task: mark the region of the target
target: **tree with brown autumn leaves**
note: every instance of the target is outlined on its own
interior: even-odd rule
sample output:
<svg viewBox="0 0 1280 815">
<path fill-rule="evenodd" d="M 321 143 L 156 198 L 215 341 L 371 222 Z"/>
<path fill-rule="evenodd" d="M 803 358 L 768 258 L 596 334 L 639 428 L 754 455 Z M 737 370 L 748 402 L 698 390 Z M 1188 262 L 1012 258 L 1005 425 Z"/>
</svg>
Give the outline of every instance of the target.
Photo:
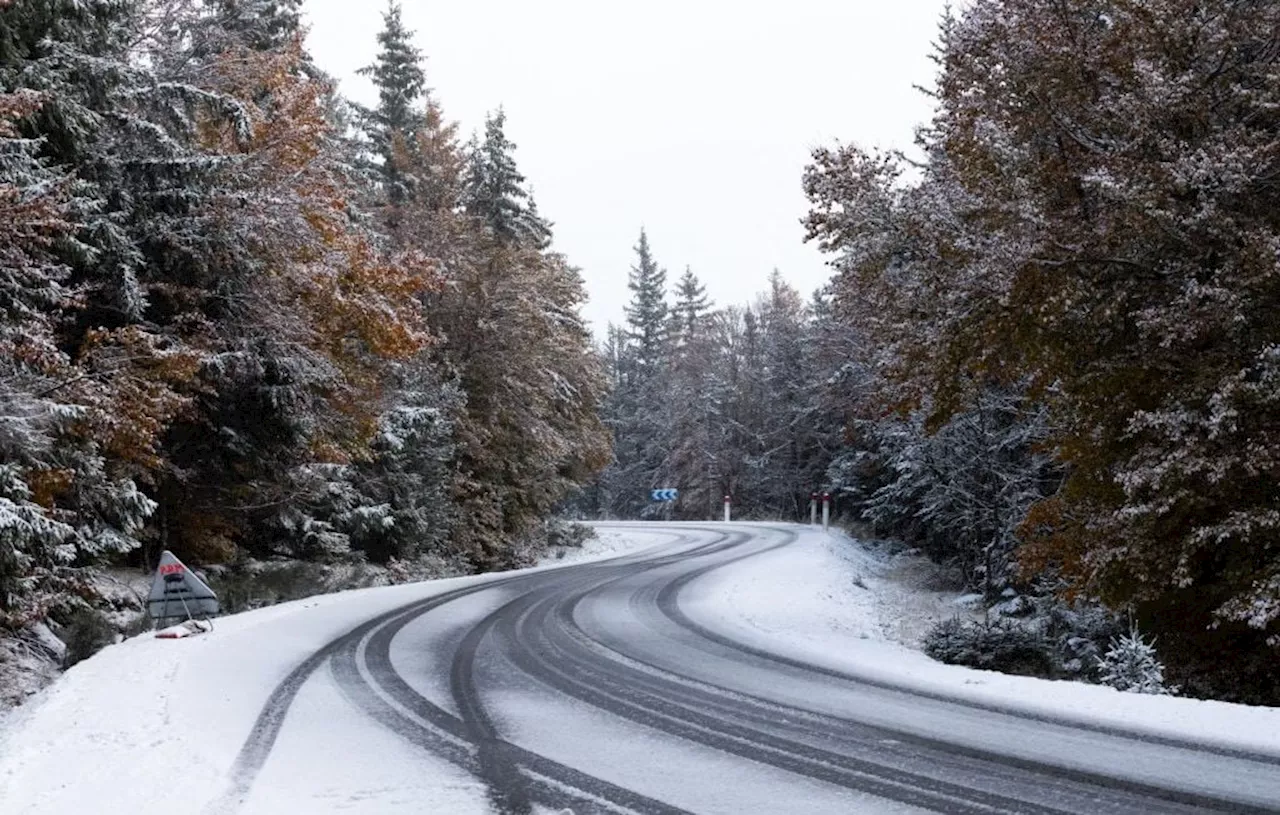
<svg viewBox="0 0 1280 815">
<path fill-rule="evenodd" d="M 846 316 L 869 336 L 872 361 L 885 372 L 886 405 L 926 406 L 936 427 L 993 387 L 1018 389 L 1049 409 L 1049 448 L 1064 468 L 1065 482 L 1031 509 L 1021 526 L 1021 563 L 1030 574 L 1053 569 L 1074 588 L 1129 611 L 1158 636 L 1174 676 L 1192 691 L 1272 699 L 1280 697 L 1274 666 L 1280 641 L 1280 478 L 1277 287 L 1280 54 L 1280 8 L 1244 0 L 1127 2 L 1123 0 L 979 0 L 942 26 L 937 116 L 921 137 L 927 160 L 916 179 L 904 184 L 902 160 L 845 147 L 819 151 L 805 181 L 812 202 L 809 234 L 837 256 L 837 297 Z"/>
</svg>

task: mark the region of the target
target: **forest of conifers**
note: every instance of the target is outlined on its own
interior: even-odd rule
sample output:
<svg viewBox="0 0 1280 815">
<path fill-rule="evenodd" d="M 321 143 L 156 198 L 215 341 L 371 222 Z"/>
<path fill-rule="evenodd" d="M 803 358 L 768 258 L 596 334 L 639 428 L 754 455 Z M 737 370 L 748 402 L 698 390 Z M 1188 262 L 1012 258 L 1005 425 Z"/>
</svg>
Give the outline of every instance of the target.
<svg viewBox="0 0 1280 815">
<path fill-rule="evenodd" d="M 835 276 L 821 291 L 800 294 L 778 272 L 754 303 L 714 305 L 692 269 L 671 281 L 643 231 L 636 246 L 626 319 L 595 343 L 579 314 L 584 286 L 530 197 L 499 111 L 465 144 L 430 93 L 423 58 L 391 7 L 369 70 L 379 101 L 369 109 L 345 101 L 305 50 L 297 0 L 0 0 L 0 625 L 12 630 L 95 602 L 84 575 L 98 563 L 149 564 L 162 548 L 204 565 L 261 557 L 388 563 L 435 557 L 475 571 L 527 563 L 545 544 L 550 516 L 715 518 L 727 493 L 739 518 L 804 519 L 812 490 L 831 491 L 839 515 L 861 531 L 918 546 L 993 603 L 1009 597 L 1107 609 L 1151 634 L 1183 692 L 1253 701 L 1280 701 L 1280 6 L 1248 0 L 975 0 L 940 23 L 934 118 L 920 129 L 915 158 L 840 144 L 815 151 L 804 177 L 807 237 L 828 254 Z M 681 489 L 671 508 L 648 500 L 658 486 Z"/>
<path fill-rule="evenodd" d="M 0 620 L 11 628 L 83 600 L 82 566 L 111 559 L 151 564 L 164 548 L 201 565 L 245 558 L 411 560 L 429 552 L 479 570 L 522 562 L 548 513 L 570 489 L 587 481 L 608 459 L 609 440 L 595 410 L 606 388 L 602 368 L 577 309 L 585 297 L 579 272 L 550 247 L 552 233 L 529 197 L 498 111 L 465 147 L 428 93 L 423 60 L 392 7 L 368 72 L 380 96 L 369 110 L 346 103 L 304 49 L 298 2 L 210 2 L 179 0 L 21 0 L 0 9 L 0 276 L 2 383 L 0 393 Z"/>
</svg>

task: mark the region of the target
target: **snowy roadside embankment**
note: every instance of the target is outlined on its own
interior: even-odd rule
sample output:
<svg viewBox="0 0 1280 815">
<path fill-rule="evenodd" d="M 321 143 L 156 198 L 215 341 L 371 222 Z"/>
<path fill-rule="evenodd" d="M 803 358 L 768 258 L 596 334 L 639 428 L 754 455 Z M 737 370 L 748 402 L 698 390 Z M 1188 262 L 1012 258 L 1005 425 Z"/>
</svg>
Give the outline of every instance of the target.
<svg viewBox="0 0 1280 815">
<path fill-rule="evenodd" d="M 508 572 L 322 595 L 219 619 L 213 633 L 169 642 L 145 634 L 111 647 L 69 670 L 59 682 L 0 722 L 0 812 L 90 812 L 112 815 L 166 812 L 173 807 L 170 796 L 147 794 L 171 775 L 194 807 L 222 796 L 234 760 L 271 691 L 294 667 L 327 643 L 380 613 L 453 589 L 508 577 Z M 739 641 L 868 680 L 992 708 L 1058 720 L 1280 756 L 1280 709 L 1127 694 L 1102 687 L 1010 676 L 938 664 L 898 640 L 914 643 L 932 620 L 952 613 L 954 594 L 931 589 L 925 564 L 808 527 L 790 526 L 798 537 L 794 544 L 735 562 L 693 580 L 680 602 L 688 616 Z M 428 810 L 471 814 L 486 811 L 483 784 L 440 759 L 423 755 L 348 704 L 326 671 L 306 683 L 290 711 L 295 725 L 284 728 L 243 815 L 284 811 L 341 811 L 382 815 Z M 685 545 L 681 525 L 609 524 L 582 548 L 559 553 L 531 571 Z M 337 751 L 316 732 L 334 733 L 362 750 Z"/>
<path fill-rule="evenodd" d="M 351 629 L 355 622 L 476 578 L 464 578 L 319 596 L 219 619 L 212 633 L 187 639 L 160 640 L 147 633 L 107 648 L 71 669 L 38 698 L 11 713 L 0 739 L 0 800 L 20 811 L 45 812 L 78 811 L 113 813 L 108 802 L 137 797 L 121 791 L 156 787 L 160 773 L 177 773 L 185 801 L 208 801 L 220 794 L 229 768 L 269 693 L 292 668 L 325 643 Z"/>
<path fill-rule="evenodd" d="M 164 775 L 176 777 L 183 802 L 212 801 L 222 792 L 232 763 L 271 691 L 296 666 L 321 647 L 363 621 L 400 606 L 463 586 L 507 577 L 518 572 L 504 572 L 320 595 L 217 619 L 212 633 L 178 640 L 158 640 L 149 632 L 109 647 L 77 665 L 26 704 L 0 717 L 0 812 L 139 814 L 139 801 L 152 801 L 146 811 L 159 813 L 173 808 L 169 795 L 139 796 L 136 791 L 158 788 Z M 606 530 L 583 546 L 530 571 L 628 554 L 670 541 L 673 536 L 640 531 L 624 534 Z M 460 811 L 466 797 L 481 794 L 442 776 L 437 787 L 455 796 L 432 799 L 442 811 Z M 381 760 L 376 755 L 363 762 L 349 755 L 348 763 L 364 764 Z"/>
<path fill-rule="evenodd" d="M 612 524 L 587 522 L 583 525 L 590 527 L 594 534 L 579 547 L 554 548 L 538 562 L 540 566 L 567 565 L 638 553 L 652 547 L 662 545 L 671 541 L 674 535 L 669 531 L 663 532 L 641 523 L 629 524 Z"/>
<path fill-rule="evenodd" d="M 905 579 L 902 561 L 842 535 L 807 527 L 794 527 L 800 538 L 788 547 L 746 559 L 703 576 L 680 605 L 691 618 L 738 641 L 876 683 L 888 684 L 997 709 L 1098 728 L 1122 730 L 1147 737 L 1183 740 L 1222 749 L 1261 753 L 1280 757 L 1280 709 L 1201 700 L 1125 693 L 1102 686 L 1008 675 L 937 663 L 913 647 L 933 619 L 966 612 L 946 595 Z"/>
<path fill-rule="evenodd" d="M 133 569 L 110 567 L 91 573 L 92 608 L 74 619 L 72 626 L 60 626 L 50 621 L 37 622 L 18 632 L 0 632 L 0 729 L 10 708 L 21 706 L 59 678 L 64 668 L 145 627 L 145 599 L 153 577 Z M 235 566 L 207 567 L 206 578 L 219 594 L 224 612 L 230 614 L 349 590 L 390 586 L 461 576 L 466 572 L 460 561 L 428 556 L 416 561 L 395 561 L 387 565 L 358 562 L 328 564 L 299 560 L 246 561 Z M 554 547 L 538 562 L 542 565 L 567 564 L 624 553 L 670 537 L 656 537 L 651 533 L 623 534 L 605 529 L 579 546 Z"/>
</svg>

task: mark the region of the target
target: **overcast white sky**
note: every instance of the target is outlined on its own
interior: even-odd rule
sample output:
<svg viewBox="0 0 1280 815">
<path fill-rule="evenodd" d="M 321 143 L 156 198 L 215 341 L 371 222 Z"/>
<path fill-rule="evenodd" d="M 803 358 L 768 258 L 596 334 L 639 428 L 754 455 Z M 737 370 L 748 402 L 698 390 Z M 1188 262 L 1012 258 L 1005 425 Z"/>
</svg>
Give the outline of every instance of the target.
<svg viewBox="0 0 1280 815">
<path fill-rule="evenodd" d="M 606 321 L 620 321 L 639 228 L 646 227 L 655 255 L 673 283 L 687 263 L 703 279 L 718 304 L 744 303 L 763 290 L 774 266 L 806 295 L 830 277 L 821 255 L 804 242 L 799 222 L 808 208 L 799 183 L 810 149 L 839 140 L 870 146 L 910 148 L 915 127 L 930 118 L 930 101 L 912 86 L 932 84 L 935 66 L 927 59 L 945 0 L 644 0 L 403 0 L 403 16 L 425 54 L 428 81 L 446 113 L 468 132 L 481 124 L 486 111 L 504 105 L 519 165 L 534 187 L 541 212 L 556 223 L 556 247 L 582 268 L 591 299 L 584 312 L 600 334 Z M 385 2 L 306 0 L 311 50 L 319 65 L 340 80 L 345 95 L 366 103 L 374 99 L 371 85 L 354 71 L 372 61 Z"/>
</svg>

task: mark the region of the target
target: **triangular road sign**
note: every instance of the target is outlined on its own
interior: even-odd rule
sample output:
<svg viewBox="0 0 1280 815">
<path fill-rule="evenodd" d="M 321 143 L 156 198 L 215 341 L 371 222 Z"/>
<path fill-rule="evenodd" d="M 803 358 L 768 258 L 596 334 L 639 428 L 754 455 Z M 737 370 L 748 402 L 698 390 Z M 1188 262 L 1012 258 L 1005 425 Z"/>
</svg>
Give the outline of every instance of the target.
<svg viewBox="0 0 1280 815">
<path fill-rule="evenodd" d="M 182 620 L 215 615 L 220 611 L 217 596 L 209 586 L 187 568 L 176 556 L 167 550 L 162 553 L 148 599 L 148 610 L 152 619 L 162 626 L 171 620 Z"/>
</svg>

